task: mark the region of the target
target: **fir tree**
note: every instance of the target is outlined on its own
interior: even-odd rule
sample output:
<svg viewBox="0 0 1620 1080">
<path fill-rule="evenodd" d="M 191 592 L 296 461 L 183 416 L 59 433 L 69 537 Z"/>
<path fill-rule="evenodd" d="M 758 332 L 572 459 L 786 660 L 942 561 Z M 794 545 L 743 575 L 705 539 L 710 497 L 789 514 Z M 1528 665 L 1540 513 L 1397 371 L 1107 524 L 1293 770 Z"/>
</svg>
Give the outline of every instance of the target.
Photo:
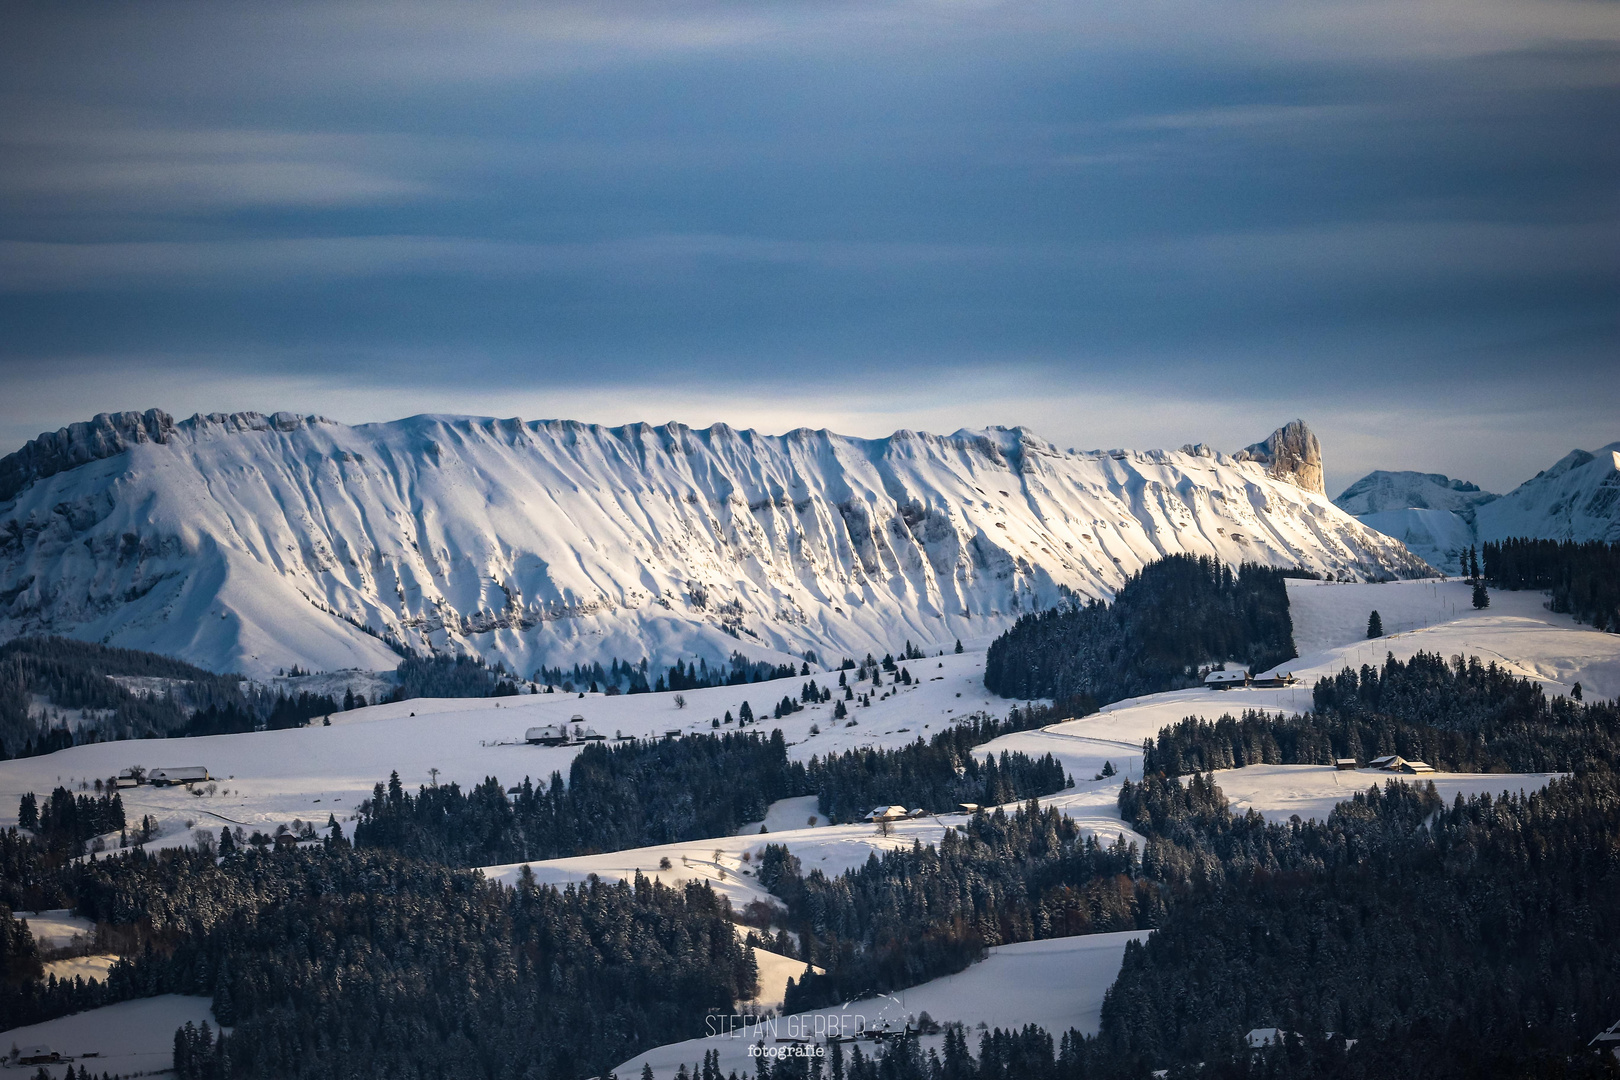
<svg viewBox="0 0 1620 1080">
<path fill-rule="evenodd" d="M 1473 586 L 1472 597 L 1473 608 L 1480 609 L 1488 608 L 1490 602 L 1489 593 L 1482 579 L 1476 578 Z"/>
<path fill-rule="evenodd" d="M 1369 617 L 1366 635 L 1368 639 L 1382 637 L 1384 632 L 1380 614 L 1377 610 L 1373 610 Z"/>
<path fill-rule="evenodd" d="M 18 816 L 18 824 L 20 828 L 32 831 L 38 830 L 39 824 L 39 819 L 37 797 L 33 792 L 28 792 L 21 797 Z"/>
</svg>

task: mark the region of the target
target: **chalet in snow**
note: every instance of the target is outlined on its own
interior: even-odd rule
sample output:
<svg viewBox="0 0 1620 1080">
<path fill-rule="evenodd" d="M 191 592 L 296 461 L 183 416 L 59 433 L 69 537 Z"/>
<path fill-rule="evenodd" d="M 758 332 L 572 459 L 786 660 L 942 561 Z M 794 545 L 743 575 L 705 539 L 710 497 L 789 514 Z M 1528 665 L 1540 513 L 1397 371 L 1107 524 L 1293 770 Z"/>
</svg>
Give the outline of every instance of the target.
<svg viewBox="0 0 1620 1080">
<path fill-rule="evenodd" d="M 1299 681 L 1289 672 L 1279 672 L 1263 676 L 1252 676 L 1246 667 L 1230 667 L 1211 671 L 1205 675 L 1203 684 L 1205 688 L 1222 690 L 1241 687 L 1264 688 L 1284 688 L 1294 686 Z"/>
<path fill-rule="evenodd" d="M 19 1051 L 14 1063 L 19 1066 L 38 1065 L 46 1065 L 60 1063 L 64 1060 L 61 1053 L 47 1046 L 37 1045 L 23 1048 Z"/>
<path fill-rule="evenodd" d="M 531 727 L 525 731 L 525 741 L 532 745 L 555 746 L 563 746 L 606 741 L 606 736 L 599 734 L 592 728 L 584 726 L 584 716 L 574 715 L 569 722 Z"/>
<path fill-rule="evenodd" d="M 1249 685 L 1249 673 L 1246 667 L 1229 668 L 1210 671 L 1205 677 L 1204 682 L 1205 687 L 1209 689 L 1227 689 Z"/>
<path fill-rule="evenodd" d="M 146 775 L 146 781 L 155 786 L 166 786 L 176 784 L 189 784 L 209 781 L 211 778 L 206 767 L 198 765 L 160 768 L 154 768 Z"/>
<path fill-rule="evenodd" d="M 1410 761 L 1398 755 L 1391 754 L 1378 757 L 1369 762 L 1369 767 L 1387 772 L 1398 773 L 1409 775 L 1435 773 L 1436 769 L 1423 761 Z"/>
</svg>

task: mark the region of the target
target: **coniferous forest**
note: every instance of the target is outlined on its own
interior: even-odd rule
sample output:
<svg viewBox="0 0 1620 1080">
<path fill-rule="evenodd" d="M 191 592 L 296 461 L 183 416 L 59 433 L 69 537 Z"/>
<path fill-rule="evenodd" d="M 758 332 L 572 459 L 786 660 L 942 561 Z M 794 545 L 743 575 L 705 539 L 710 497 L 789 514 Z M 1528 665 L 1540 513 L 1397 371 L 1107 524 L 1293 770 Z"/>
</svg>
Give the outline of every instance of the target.
<svg viewBox="0 0 1620 1080">
<path fill-rule="evenodd" d="M 1204 667 L 1226 661 L 1242 661 L 1256 671 L 1269 668 L 1296 655 L 1283 571 L 1246 564 L 1235 570 L 1211 558 L 1173 555 L 1152 563 L 1126 581 L 1110 605 L 1095 601 L 1025 616 L 990 645 L 986 660 L 985 686 L 1006 698 L 1054 698 L 1077 716 L 1127 697 L 1196 685 Z"/>
<path fill-rule="evenodd" d="M 1511 590 L 1539 590 L 1549 592 L 1551 610 L 1568 614 L 1596 629 L 1620 632 L 1620 545 L 1599 541 L 1579 542 L 1521 538 L 1483 544 L 1483 578 L 1494 587 Z"/>
</svg>

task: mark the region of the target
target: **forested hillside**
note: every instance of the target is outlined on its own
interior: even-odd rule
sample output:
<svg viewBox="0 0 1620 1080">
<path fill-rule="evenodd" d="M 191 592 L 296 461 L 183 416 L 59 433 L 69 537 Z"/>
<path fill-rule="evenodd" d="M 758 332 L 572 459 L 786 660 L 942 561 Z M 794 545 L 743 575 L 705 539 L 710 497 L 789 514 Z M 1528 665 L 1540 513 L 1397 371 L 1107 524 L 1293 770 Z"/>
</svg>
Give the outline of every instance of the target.
<svg viewBox="0 0 1620 1080">
<path fill-rule="evenodd" d="M 1195 685 L 1201 677 L 1200 669 L 1225 661 L 1240 661 L 1262 671 L 1296 655 L 1283 571 L 1246 564 L 1236 570 L 1206 557 L 1172 555 L 1151 564 L 1127 580 L 1110 605 L 1095 601 L 1025 616 L 991 644 L 986 658 L 985 686 L 997 694 L 1017 698 L 1047 697 L 1063 701 L 1075 715 L 1132 696 Z"/>
<path fill-rule="evenodd" d="M 166 656 L 57 638 L 24 638 L 0 645 L 0 757 L 45 753 L 80 742 L 174 734 L 184 729 L 193 712 L 203 708 L 246 717 L 251 709 L 241 690 L 239 678 L 211 673 Z M 49 701 L 59 718 L 63 710 L 84 711 L 85 719 L 74 726 L 29 709 L 34 695 Z M 148 692 L 135 692 L 112 677 L 151 680 Z"/>
<path fill-rule="evenodd" d="M 643 881 L 564 890 L 522 883 L 513 891 L 471 874 L 337 842 L 290 852 L 237 851 L 217 865 L 213 854 L 188 849 L 77 864 L 58 871 L 81 913 L 134 934 L 132 958 L 116 964 L 104 988 L 0 980 L 0 1013 L 12 1024 L 95 1004 L 165 993 L 211 994 L 217 1020 L 235 1028 L 227 1041 L 186 1045 L 182 1067 L 203 1080 L 244 1077 L 327 1079 L 335 1052 L 364 1075 L 383 1077 L 460 1076 L 507 1077 L 513 1062 L 524 1062 L 527 1076 L 577 1078 L 600 1073 L 641 1047 L 698 1034 L 706 1014 L 726 1012 L 753 993 L 756 969 L 731 928 L 727 903 L 702 885 L 679 891 Z M 0 937 L 14 970 L 32 963 L 30 943 Z"/>
</svg>

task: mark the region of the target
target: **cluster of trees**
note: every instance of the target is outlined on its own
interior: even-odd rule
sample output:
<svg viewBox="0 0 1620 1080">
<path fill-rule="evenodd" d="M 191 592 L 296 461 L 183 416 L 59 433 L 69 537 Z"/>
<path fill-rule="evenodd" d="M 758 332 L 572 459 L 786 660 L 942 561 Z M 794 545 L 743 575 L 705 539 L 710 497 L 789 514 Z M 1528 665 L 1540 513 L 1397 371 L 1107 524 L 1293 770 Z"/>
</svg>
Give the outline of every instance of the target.
<svg viewBox="0 0 1620 1080">
<path fill-rule="evenodd" d="M 1424 761 L 1446 772 L 1530 772 L 1565 771 L 1596 762 L 1620 760 L 1620 711 L 1614 703 L 1586 703 L 1561 696 L 1549 698 L 1541 686 L 1490 663 L 1420 653 L 1404 662 L 1389 656 L 1381 668 L 1368 665 L 1320 680 L 1314 689 L 1314 712 L 1282 718 L 1250 711 L 1236 718 L 1226 714 L 1213 722 L 1190 716 L 1144 743 L 1144 772 L 1173 775 L 1258 764 L 1329 764 L 1342 757 L 1363 762 L 1388 754 Z"/>
<path fill-rule="evenodd" d="M 555 772 L 548 783 L 537 785 L 526 778 L 511 797 L 494 777 L 465 792 L 456 784 L 420 788 L 415 797 L 404 791 L 395 773 L 360 809 L 354 842 L 363 847 L 382 847 L 455 866 L 472 866 L 546 859 L 733 834 L 745 823 L 762 819 L 771 801 L 807 793 L 804 765 L 789 761 L 780 731 L 767 738 L 735 733 L 584 747 L 571 765 L 567 786 Z"/>
<path fill-rule="evenodd" d="M 1095 601 L 1023 617 L 989 646 L 984 685 L 1005 697 L 1057 699 L 1076 715 L 1123 698 L 1197 684 L 1202 667 L 1225 660 L 1242 660 L 1261 670 L 1295 656 L 1283 571 L 1246 564 L 1235 570 L 1212 558 L 1174 554 L 1151 564 L 1125 582 L 1111 605 Z"/>
<path fill-rule="evenodd" d="M 750 660 L 740 652 L 733 651 L 728 664 L 711 667 L 704 658 L 695 659 L 689 664 L 681 658 L 664 672 L 652 672 L 647 657 L 635 662 L 613 658 L 605 669 L 599 661 L 588 664 L 575 663 L 571 668 L 541 666 L 534 674 L 534 682 L 558 687 L 566 692 L 582 691 L 631 694 L 699 689 L 720 686 L 734 686 L 810 674 L 811 653 L 799 666 Z"/>
<path fill-rule="evenodd" d="M 822 811 L 833 820 L 853 820 L 877 803 L 896 803 L 946 812 L 965 800 L 991 805 L 1059 791 L 1068 781 L 1056 759 L 1004 753 L 998 760 L 975 761 L 970 740 L 990 737 L 1001 728 L 994 721 L 940 733 L 935 739 L 891 750 L 854 750 L 801 763 L 789 761 L 783 734 L 727 733 L 584 747 L 572 764 L 567 783 L 556 773 L 543 785 L 526 778 L 510 792 L 494 777 L 464 791 L 458 783 L 420 787 L 415 795 L 404 790 L 396 773 L 361 806 L 353 838 L 358 846 L 384 848 L 454 866 L 477 866 L 548 859 L 735 834 L 744 824 L 763 819 L 772 800 L 818 793 Z"/>
<path fill-rule="evenodd" d="M 853 821 L 878 804 L 894 804 L 938 813 L 955 812 L 961 802 L 993 806 L 1058 792 L 1070 782 L 1051 753 L 1037 760 L 1021 753 L 979 757 L 972 752 L 981 733 L 967 727 L 943 730 L 927 742 L 921 739 L 895 749 L 855 749 L 810 759 L 805 768 L 809 784 L 818 797 L 818 808 L 832 823 Z"/>
<path fill-rule="evenodd" d="M 787 663 L 774 665 L 764 661 L 750 661 L 739 652 L 733 652 L 728 669 L 710 669 L 702 658 L 687 666 L 680 660 L 663 675 L 659 675 L 652 689 L 657 692 L 707 688 L 717 686 L 740 685 L 810 675 L 808 658 L 797 667 Z"/>
<path fill-rule="evenodd" d="M 1105 1002 L 1099 1045 L 1117 1059 L 1186 1064 L 1240 1059 L 1244 1030 L 1275 1026 L 1318 1042 L 1329 1032 L 1362 1040 L 1334 1075 L 1376 1075 L 1375 1055 L 1410 1076 L 1411 1062 L 1398 1051 L 1423 1044 L 1418 1056 L 1442 1075 L 1566 1075 L 1597 1063 L 1586 1042 L 1611 1022 L 1620 991 L 1620 970 L 1612 961 L 1620 933 L 1620 784 L 1606 767 L 1555 781 L 1538 794 L 1460 797 L 1448 805 L 1428 786 L 1375 789 L 1337 808 L 1326 822 L 1267 825 L 1228 814 L 1212 782 L 1196 795 L 1173 779 L 1134 795 L 1137 827 L 1166 843 L 1219 855 L 1223 874 L 1194 887 L 1184 902 L 1173 904 L 1149 941 L 1128 947 L 1121 975 Z"/>
<path fill-rule="evenodd" d="M 403 660 L 396 669 L 398 684 L 394 700 L 430 697 L 465 698 L 511 696 L 519 693 L 519 680 L 499 662 L 492 667 L 479 658 L 470 656 L 437 656 L 426 658 L 412 656 Z"/>
<path fill-rule="evenodd" d="M 1170 1065 L 1173 1075 L 1229 1077 L 1325 1077 L 1531 1075 L 1613 1077 L 1614 1061 L 1587 1048 L 1591 1035 L 1609 1025 L 1620 988 L 1620 969 L 1611 961 L 1620 936 L 1620 779 L 1601 766 L 1555 782 L 1538 794 L 1439 798 L 1432 785 L 1388 784 L 1354 796 L 1324 822 L 1268 824 L 1256 813 L 1234 817 L 1213 777 L 1157 778 L 1123 787 L 1121 813 L 1149 840 L 1140 862 L 1120 860 L 1118 875 L 1155 903 L 1152 938 L 1128 946 L 1120 977 L 1105 999 L 1099 1035 L 1066 1034 L 1056 1043 L 1040 1029 L 984 1034 L 975 1063 L 960 1031 L 949 1033 L 943 1056 L 903 1043 L 840 1070 L 844 1076 L 910 1080 L 1138 1077 Z M 891 874 L 878 908 L 908 907 L 928 899 L 927 871 Z M 1243 1043 L 1243 1033 L 1258 1026 L 1289 1032 L 1281 1044 L 1257 1051 Z M 785 857 L 789 895 L 805 886 Z M 945 845 L 909 854 L 916 861 L 941 858 Z M 847 883 L 878 874 L 871 864 L 840 879 Z M 774 1078 L 804 1075 L 791 1064 L 764 1074 Z"/>
<path fill-rule="evenodd" d="M 337 711 L 356 707 L 351 692 L 343 706 L 330 696 L 301 691 L 294 697 L 278 691 L 273 699 L 258 702 L 258 708 L 246 703 L 212 704 L 193 713 L 182 729 L 177 733 L 185 736 L 200 736 L 305 727 L 318 717 L 326 717 Z"/>
<path fill-rule="evenodd" d="M 1597 629 L 1620 632 L 1620 544 L 1593 541 L 1584 543 L 1531 539 L 1511 539 L 1483 544 L 1483 577 L 1497 588 L 1512 590 L 1530 589 L 1550 591 L 1552 611 L 1570 614 Z"/>
<path fill-rule="evenodd" d="M 339 710 L 339 703 L 331 697 L 304 692 L 293 694 L 244 686 L 241 676 L 215 674 L 165 656 L 54 637 L 21 638 L 0 646 L 0 759 L 39 755 L 81 744 L 121 739 L 214 735 L 303 726 Z M 128 677 L 166 680 L 161 691 L 133 690 L 115 679 Z M 41 717 L 31 705 L 37 695 L 52 705 Z M 71 710 L 82 714 L 72 726 L 55 710 Z M 412 664 L 431 665 L 430 661 L 407 661 L 402 668 Z M 342 708 L 356 707 L 351 695 Z"/>
<path fill-rule="evenodd" d="M 94 837 L 126 829 L 125 811 L 120 794 L 116 792 L 77 795 L 58 785 L 41 806 L 33 792 L 25 793 L 19 801 L 18 827 L 35 832 L 40 842 L 47 850 L 65 852 L 75 856 L 83 853 L 85 842 Z"/>
</svg>

